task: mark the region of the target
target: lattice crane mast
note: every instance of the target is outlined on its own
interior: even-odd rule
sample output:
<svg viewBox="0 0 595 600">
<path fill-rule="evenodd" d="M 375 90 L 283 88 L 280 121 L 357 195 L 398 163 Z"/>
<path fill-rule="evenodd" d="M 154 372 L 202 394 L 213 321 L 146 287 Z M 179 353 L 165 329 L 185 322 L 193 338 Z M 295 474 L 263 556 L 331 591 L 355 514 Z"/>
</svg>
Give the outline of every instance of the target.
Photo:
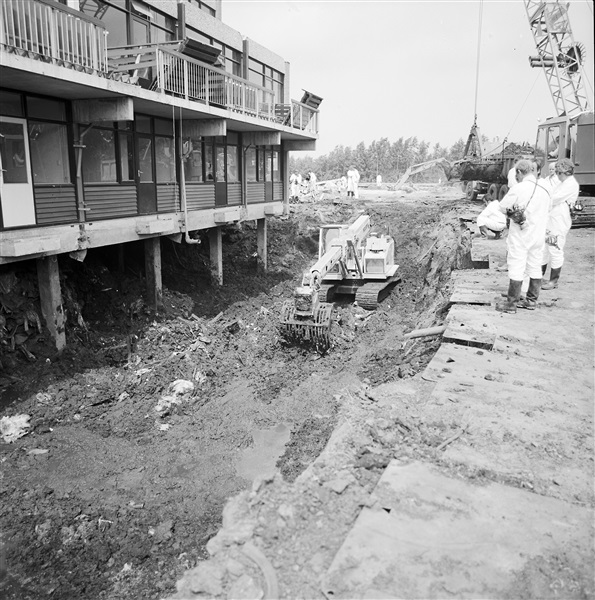
<svg viewBox="0 0 595 600">
<path fill-rule="evenodd" d="M 592 110 L 583 81 L 584 79 L 583 65 L 585 54 L 584 46 L 574 40 L 568 14 L 568 5 L 558 1 L 525 0 L 524 3 L 538 55 L 529 57 L 531 67 L 543 69 L 558 116 L 570 116 Z"/>
</svg>

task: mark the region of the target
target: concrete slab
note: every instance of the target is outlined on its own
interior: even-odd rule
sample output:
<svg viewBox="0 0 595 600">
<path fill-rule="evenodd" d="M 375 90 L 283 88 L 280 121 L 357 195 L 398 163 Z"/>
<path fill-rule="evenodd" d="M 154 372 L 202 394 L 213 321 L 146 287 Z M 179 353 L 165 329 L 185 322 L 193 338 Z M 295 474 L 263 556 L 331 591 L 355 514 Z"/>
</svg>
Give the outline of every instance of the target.
<svg viewBox="0 0 595 600">
<path fill-rule="evenodd" d="M 494 293 L 486 290 L 476 289 L 457 287 L 450 297 L 449 302 L 453 304 L 491 305 L 494 300 Z"/>
<path fill-rule="evenodd" d="M 592 537 L 593 533 L 592 510 L 496 483 L 483 486 L 445 476 L 434 467 L 421 463 L 403 464 L 393 461 L 386 469 L 374 493 L 378 501 L 375 508 L 364 508 L 334 559 L 322 582 L 322 590 L 328 598 L 500 598 L 515 597 L 527 571 L 531 569 L 533 590 L 551 589 L 552 571 L 533 569 L 536 562 L 549 563 L 562 554 L 569 565 L 584 566 L 585 561 L 593 561 Z M 583 576 L 569 597 L 590 596 L 595 592 L 593 581 Z M 537 594 L 525 597 L 545 597 Z"/>
</svg>

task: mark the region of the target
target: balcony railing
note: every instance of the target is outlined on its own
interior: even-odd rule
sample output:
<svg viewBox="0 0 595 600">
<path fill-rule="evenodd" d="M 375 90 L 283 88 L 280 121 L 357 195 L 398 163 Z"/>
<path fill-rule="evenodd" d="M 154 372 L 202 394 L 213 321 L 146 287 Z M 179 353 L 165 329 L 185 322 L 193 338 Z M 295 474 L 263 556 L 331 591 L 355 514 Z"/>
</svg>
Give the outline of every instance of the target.
<svg viewBox="0 0 595 600">
<path fill-rule="evenodd" d="M 104 25 L 100 20 L 87 17 L 78 12 L 58 3 L 47 0 L 1 0 L 0 5 L 0 48 L 7 51 L 35 58 L 70 68 L 96 74 L 107 75 L 107 32 Z"/>
<path fill-rule="evenodd" d="M 233 75 L 221 69 L 208 65 L 174 50 L 181 43 L 177 41 L 163 44 L 151 44 L 143 46 L 130 46 L 110 48 L 108 52 L 110 71 L 110 77 L 156 91 L 270 121 L 313 133 L 317 132 L 317 111 L 303 104 L 293 101 L 290 105 L 276 104 L 273 91 Z"/>
</svg>

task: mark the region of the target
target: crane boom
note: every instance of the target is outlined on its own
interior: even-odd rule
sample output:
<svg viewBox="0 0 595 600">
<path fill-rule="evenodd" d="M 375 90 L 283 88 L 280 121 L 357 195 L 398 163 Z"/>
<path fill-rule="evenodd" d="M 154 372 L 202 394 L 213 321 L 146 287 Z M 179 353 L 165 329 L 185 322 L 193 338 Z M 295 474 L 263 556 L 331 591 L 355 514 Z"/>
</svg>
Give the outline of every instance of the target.
<svg viewBox="0 0 595 600">
<path fill-rule="evenodd" d="M 584 59 L 584 47 L 574 40 L 568 14 L 567 5 L 558 1 L 526 0 L 524 3 L 538 55 L 529 57 L 531 67 L 543 69 L 558 116 L 570 116 L 591 110 L 589 100 L 583 82 L 584 76 L 582 63 Z"/>
</svg>

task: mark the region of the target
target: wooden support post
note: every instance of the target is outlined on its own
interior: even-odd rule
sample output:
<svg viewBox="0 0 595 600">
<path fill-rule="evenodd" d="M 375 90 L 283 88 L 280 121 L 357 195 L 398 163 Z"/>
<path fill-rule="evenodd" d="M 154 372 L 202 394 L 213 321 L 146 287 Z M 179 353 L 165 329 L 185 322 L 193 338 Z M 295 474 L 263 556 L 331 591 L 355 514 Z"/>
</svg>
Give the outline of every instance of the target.
<svg viewBox="0 0 595 600">
<path fill-rule="evenodd" d="M 147 294 L 151 308 L 159 312 L 163 307 L 163 295 L 161 265 L 161 258 L 160 237 L 156 237 L 145 240 L 145 266 L 147 290 Z"/>
<path fill-rule="evenodd" d="M 259 270 L 266 272 L 268 267 L 267 260 L 267 221 L 266 217 L 261 219 L 257 219 L 257 265 Z"/>
<path fill-rule="evenodd" d="M 37 270 L 41 309 L 43 318 L 58 351 L 62 351 L 66 347 L 65 324 L 65 319 L 62 301 L 60 284 L 58 259 L 56 255 L 37 259 Z"/>
<path fill-rule="evenodd" d="M 220 227 L 216 227 L 209 230 L 208 236 L 210 251 L 211 277 L 213 281 L 219 286 L 223 285 L 223 270 L 222 247 L 222 235 Z"/>
</svg>

